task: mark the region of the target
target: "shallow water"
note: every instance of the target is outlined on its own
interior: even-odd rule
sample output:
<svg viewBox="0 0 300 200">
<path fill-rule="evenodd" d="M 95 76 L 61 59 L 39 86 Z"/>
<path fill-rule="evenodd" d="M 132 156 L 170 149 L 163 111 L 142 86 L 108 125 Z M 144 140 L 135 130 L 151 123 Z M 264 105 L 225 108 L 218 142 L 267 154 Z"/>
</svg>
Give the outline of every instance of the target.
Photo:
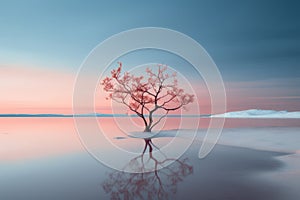
<svg viewBox="0 0 300 200">
<path fill-rule="evenodd" d="M 76 132 L 73 119 L 69 118 L 0 118 L 0 199 L 109 199 L 118 196 L 123 197 L 149 197 L 165 199 L 180 199 L 184 198 L 193 199 L 251 199 L 298 199 L 299 195 L 292 185 L 299 184 L 300 176 L 299 170 L 298 154 L 285 154 L 298 151 L 297 144 L 299 140 L 300 120 L 292 119 L 287 120 L 273 119 L 226 119 L 225 128 L 218 143 L 227 145 L 219 145 L 203 160 L 198 159 L 198 153 L 204 131 L 210 119 L 201 119 L 197 139 L 179 160 L 159 171 L 157 176 L 154 172 L 139 174 L 122 173 L 104 166 L 85 151 Z M 144 146 L 144 141 L 140 139 L 114 139 L 118 137 L 123 137 L 124 133 L 115 125 L 112 118 L 100 118 L 102 128 L 107 132 L 107 138 L 120 148 L 141 154 Z M 194 119 L 179 127 L 178 119 L 170 119 L 162 129 L 190 129 Z M 161 148 L 173 139 L 170 137 L 153 139 L 153 143 Z M 107 152 L 111 159 L 122 159 L 115 155 L 109 155 L 110 147 L 102 146 L 100 140 L 98 148 Z M 133 159 L 123 160 L 124 167 L 133 167 L 128 164 Z M 90 123 L 87 118 L 86 124 L 88 128 Z M 136 131 L 140 131 L 141 127 L 137 126 Z M 135 167 L 141 163 L 134 163 Z M 149 158 L 146 153 L 145 160 Z"/>
</svg>

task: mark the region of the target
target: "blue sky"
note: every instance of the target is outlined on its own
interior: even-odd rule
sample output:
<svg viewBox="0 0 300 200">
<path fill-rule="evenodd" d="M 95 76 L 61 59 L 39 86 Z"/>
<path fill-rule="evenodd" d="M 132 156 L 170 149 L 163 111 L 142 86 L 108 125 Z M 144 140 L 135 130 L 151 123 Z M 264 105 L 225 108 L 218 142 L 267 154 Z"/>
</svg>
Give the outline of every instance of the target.
<svg viewBox="0 0 300 200">
<path fill-rule="evenodd" d="M 183 32 L 195 39 L 206 48 L 219 67 L 225 79 L 262 79 L 266 77 L 299 77 L 300 71 L 299 63 L 300 59 L 300 18 L 298 1 L 150 1 L 34 1 L 1 1 L 0 12 L 0 28 L 1 32 L 0 43 L 1 58 L 2 62 L 17 62 L 21 60 L 31 63 L 37 63 L 47 67 L 64 67 L 76 70 L 89 51 L 100 42 L 111 35 L 131 28 L 147 26 L 156 26 L 170 28 Z"/>
<path fill-rule="evenodd" d="M 300 65 L 300 22 L 299 1 L 261 1 L 257 0 L 247 1 L 135 1 L 68 1 L 64 0 L 42 1 L 2 1 L 0 3 L 0 55 L 1 65 L 14 64 L 28 66 L 39 66 L 40 68 L 61 69 L 75 74 L 83 60 L 94 47 L 102 41 L 112 35 L 133 28 L 151 26 L 163 27 L 173 29 L 188 35 L 200 43 L 208 52 L 217 64 L 225 81 L 232 82 L 248 81 L 250 82 L 276 80 L 282 90 L 278 95 L 283 96 L 300 96 L 299 85 Z M 295 88 L 289 92 L 282 92 L 291 87 Z"/>
</svg>

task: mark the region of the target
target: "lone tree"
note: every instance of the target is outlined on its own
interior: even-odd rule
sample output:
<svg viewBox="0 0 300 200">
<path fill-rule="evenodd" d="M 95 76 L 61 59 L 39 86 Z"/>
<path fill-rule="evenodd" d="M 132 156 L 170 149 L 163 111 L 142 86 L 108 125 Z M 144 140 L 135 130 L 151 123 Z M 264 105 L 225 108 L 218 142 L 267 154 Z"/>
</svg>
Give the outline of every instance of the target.
<svg viewBox="0 0 300 200">
<path fill-rule="evenodd" d="M 170 74 L 167 73 L 167 66 L 163 65 L 158 65 L 158 69 L 156 73 L 147 67 L 145 76 L 136 76 L 127 72 L 121 75 L 122 63 L 118 62 L 119 66 L 117 69 L 111 71 L 111 77 L 105 77 L 100 84 L 103 85 L 105 91 L 109 93 L 109 97 L 106 99 L 111 99 L 117 102 L 125 105 L 133 112 L 143 120 L 145 128 L 143 132 L 150 132 L 162 119 L 168 115 L 170 111 L 174 111 L 186 106 L 194 101 L 194 95 L 186 93 L 183 88 L 179 87 L 176 73 Z M 154 113 L 161 111 L 164 113 L 156 120 L 154 120 Z"/>
</svg>

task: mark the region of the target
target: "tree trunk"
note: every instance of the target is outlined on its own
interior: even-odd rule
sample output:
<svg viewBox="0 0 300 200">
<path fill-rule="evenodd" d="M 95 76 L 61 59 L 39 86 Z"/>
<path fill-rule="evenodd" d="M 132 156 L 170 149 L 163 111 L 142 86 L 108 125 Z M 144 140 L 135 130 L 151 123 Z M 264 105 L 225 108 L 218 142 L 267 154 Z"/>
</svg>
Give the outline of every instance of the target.
<svg viewBox="0 0 300 200">
<path fill-rule="evenodd" d="M 146 126 L 144 130 L 144 132 L 151 132 L 150 126 Z"/>
<path fill-rule="evenodd" d="M 144 146 L 143 154 L 144 154 L 147 148 L 148 146 L 149 148 L 149 154 L 150 152 L 151 154 L 153 149 L 151 143 L 152 142 L 150 138 L 146 138 L 144 139 L 145 143 L 145 148 Z M 144 132 L 149 132 L 150 133 L 151 132 L 151 128 L 150 127 L 152 126 L 148 125 L 146 126 L 145 127 Z"/>
</svg>

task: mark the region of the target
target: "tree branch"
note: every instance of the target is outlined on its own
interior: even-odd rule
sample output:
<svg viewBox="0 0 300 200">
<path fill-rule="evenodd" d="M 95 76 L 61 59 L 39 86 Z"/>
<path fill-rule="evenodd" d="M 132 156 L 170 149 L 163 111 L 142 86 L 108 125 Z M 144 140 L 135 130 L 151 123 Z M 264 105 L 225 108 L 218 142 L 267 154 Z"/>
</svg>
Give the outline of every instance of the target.
<svg viewBox="0 0 300 200">
<path fill-rule="evenodd" d="M 153 124 L 150 129 L 151 129 L 157 125 L 159 123 L 160 123 L 161 120 L 166 117 L 169 111 L 167 111 L 164 115 L 160 117 L 158 121 Z"/>
</svg>

